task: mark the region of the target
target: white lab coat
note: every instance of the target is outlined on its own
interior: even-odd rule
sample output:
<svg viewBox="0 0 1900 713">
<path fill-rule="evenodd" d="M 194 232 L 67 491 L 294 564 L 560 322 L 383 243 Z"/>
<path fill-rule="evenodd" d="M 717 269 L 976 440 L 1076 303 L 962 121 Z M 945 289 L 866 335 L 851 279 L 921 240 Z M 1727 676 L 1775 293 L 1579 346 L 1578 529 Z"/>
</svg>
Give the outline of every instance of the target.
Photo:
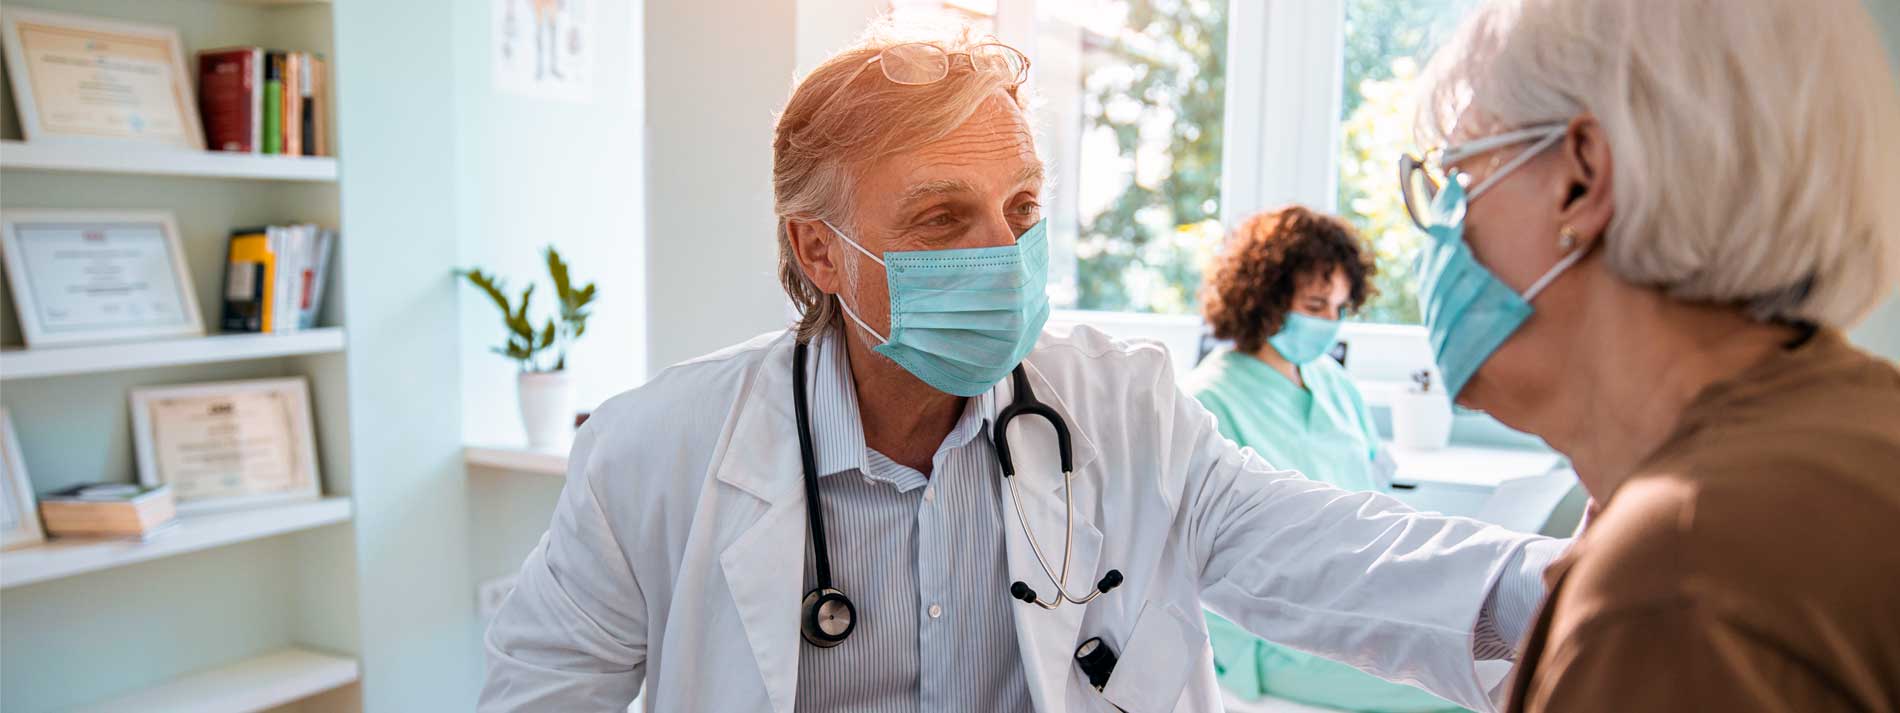
<svg viewBox="0 0 1900 713">
<path fill-rule="evenodd" d="M 1221 705 L 1201 610 L 1205 606 L 1265 638 L 1351 663 L 1386 678 L 1417 683 L 1461 705 L 1489 711 L 1493 702 L 1473 671 L 1472 636 L 1482 603 L 1506 562 L 1530 538 L 1466 519 L 1418 515 L 1384 495 L 1343 492 L 1273 467 L 1218 435 L 1212 415 L 1176 389 L 1167 354 L 1155 344 L 1119 342 L 1080 326 L 1068 335 L 1045 334 L 1027 361 L 1032 390 L 1066 419 L 1073 438 L 1075 524 L 1071 591 L 1085 592 L 1107 568 L 1120 569 L 1126 583 L 1086 606 L 1012 605 L 1024 672 L 1038 711 L 1219 711 Z M 481 711 L 609 711 L 624 708 L 644 686 L 651 711 L 793 711 L 802 643 L 798 623 L 808 531 L 791 392 L 792 336 L 780 332 L 679 365 L 595 410 L 573 447 L 566 484 L 548 532 L 525 562 L 516 587 L 487 632 L 488 670 Z M 1012 421 L 1009 438 L 1021 482 L 1024 514 L 1046 547 L 1060 548 L 1065 510 L 1053 433 L 1038 418 Z M 1047 598 L 1053 591 L 1019 527 L 1015 503 L 1003 497 L 1009 573 Z M 1071 660 L 1078 643 L 1099 635 L 1121 658 L 1105 691 L 1093 690 Z M 997 403 L 1011 397 L 1006 379 Z"/>
</svg>

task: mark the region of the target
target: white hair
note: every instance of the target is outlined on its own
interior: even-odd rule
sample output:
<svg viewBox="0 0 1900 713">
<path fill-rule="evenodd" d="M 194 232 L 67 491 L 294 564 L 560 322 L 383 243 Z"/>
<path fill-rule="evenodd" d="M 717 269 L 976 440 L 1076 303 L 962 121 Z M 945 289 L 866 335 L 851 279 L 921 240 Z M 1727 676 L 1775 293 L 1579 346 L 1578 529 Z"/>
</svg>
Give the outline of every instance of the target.
<svg viewBox="0 0 1900 713">
<path fill-rule="evenodd" d="M 1852 327 L 1892 291 L 1900 277 L 1900 95 L 1872 19 L 1859 0 L 1495 0 L 1480 7 L 1428 66 L 1418 124 L 1419 141 L 1428 145 L 1471 138 L 1547 121 L 1592 115 L 1606 133 L 1614 164 L 1614 216 L 1603 241 L 1608 267 L 1621 279 L 1662 288 L 1679 300 L 1743 305 L 1758 319 Z"/>
</svg>

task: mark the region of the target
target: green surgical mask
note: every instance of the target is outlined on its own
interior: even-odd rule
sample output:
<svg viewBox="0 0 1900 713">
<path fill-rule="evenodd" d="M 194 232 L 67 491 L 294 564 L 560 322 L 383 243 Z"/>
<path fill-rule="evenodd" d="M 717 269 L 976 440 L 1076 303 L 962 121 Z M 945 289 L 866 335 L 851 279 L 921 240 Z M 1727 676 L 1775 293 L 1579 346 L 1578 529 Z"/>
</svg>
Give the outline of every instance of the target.
<svg viewBox="0 0 1900 713">
<path fill-rule="evenodd" d="M 1568 253 L 1520 295 L 1478 261 L 1464 238 L 1464 221 L 1469 204 L 1537 153 L 1563 139 L 1563 126 L 1553 126 L 1535 143 L 1466 194 L 1460 177 L 1454 173 L 1436 196 L 1425 220 L 1429 239 L 1420 254 L 1416 270 L 1419 277 L 1419 301 L 1429 340 L 1447 392 L 1454 400 L 1479 369 L 1532 315 L 1532 301 L 1551 283 L 1580 260 L 1589 248 L 1578 248 Z"/>
<path fill-rule="evenodd" d="M 849 245 L 884 267 L 889 294 L 891 332 L 887 337 L 870 328 L 849 305 L 840 300 L 847 317 L 882 343 L 873 350 L 889 358 L 936 390 L 959 396 L 974 396 L 985 392 L 1011 372 L 1033 348 L 1051 311 L 1046 293 L 1048 260 L 1045 219 L 1032 226 L 1011 245 L 985 248 L 887 252 L 882 259 L 830 224 L 824 223 Z"/>
<path fill-rule="evenodd" d="M 1304 364 L 1315 360 L 1327 353 L 1337 341 L 1337 337 L 1342 325 L 1342 321 L 1317 318 L 1296 312 L 1289 312 L 1280 331 L 1268 339 L 1268 343 L 1284 357 L 1294 364 Z"/>
</svg>

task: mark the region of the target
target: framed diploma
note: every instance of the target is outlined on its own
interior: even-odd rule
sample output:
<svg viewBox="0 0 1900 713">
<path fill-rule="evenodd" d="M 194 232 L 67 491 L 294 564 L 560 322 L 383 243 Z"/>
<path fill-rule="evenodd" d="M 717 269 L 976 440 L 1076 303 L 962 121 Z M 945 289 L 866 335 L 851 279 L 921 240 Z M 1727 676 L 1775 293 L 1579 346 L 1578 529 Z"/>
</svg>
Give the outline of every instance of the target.
<svg viewBox="0 0 1900 713">
<path fill-rule="evenodd" d="M 29 141 L 131 141 L 204 150 L 203 135 L 179 33 L 172 28 L 14 7 L 0 12 L 7 64 L 24 137 Z"/>
<path fill-rule="evenodd" d="M 9 413 L 0 407 L 0 471 L 0 505 L 0 549 L 11 549 L 41 542 L 44 536 L 32 488 Z"/>
<path fill-rule="evenodd" d="M 176 498 L 178 513 L 185 514 L 317 498 L 321 495 L 306 380 L 301 377 L 140 388 L 132 391 L 130 397 L 140 482 L 145 485 L 170 484 Z"/>
<path fill-rule="evenodd" d="M 0 213 L 0 244 L 23 337 L 29 347 L 204 335 L 203 323 L 174 217 L 168 212 L 88 212 L 11 210 Z"/>
</svg>

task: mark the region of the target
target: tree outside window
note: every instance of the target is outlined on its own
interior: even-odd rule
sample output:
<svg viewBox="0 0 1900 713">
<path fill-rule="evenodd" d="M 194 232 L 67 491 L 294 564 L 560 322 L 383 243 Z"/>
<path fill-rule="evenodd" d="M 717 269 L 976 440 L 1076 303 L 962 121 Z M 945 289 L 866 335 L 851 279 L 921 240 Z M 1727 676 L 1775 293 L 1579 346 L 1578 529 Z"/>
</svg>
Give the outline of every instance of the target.
<svg viewBox="0 0 1900 713">
<path fill-rule="evenodd" d="M 1359 316 L 1362 321 L 1420 324 L 1413 259 L 1425 238 L 1406 216 L 1397 184 L 1397 159 L 1404 152 L 1417 152 L 1412 133 L 1414 110 L 1413 92 L 1420 67 L 1469 6 L 1472 0 L 1346 0 L 1341 138 L 1338 159 L 1338 211 L 1351 222 L 1371 245 L 1379 271 L 1373 281 L 1379 293 L 1366 304 Z"/>
<path fill-rule="evenodd" d="M 1124 0 L 1100 2 L 1092 14 L 1120 19 L 1115 23 L 1083 22 L 1081 123 L 1075 308 L 1185 315 L 1197 312 L 1201 270 L 1218 250 L 1225 231 L 1218 222 L 1229 14 L 1226 0 Z M 1396 191 L 1396 156 L 1412 147 L 1409 85 L 1438 37 L 1452 26 L 1472 0 L 1345 0 L 1344 74 L 1337 210 L 1354 223 L 1370 242 L 1380 269 L 1376 282 L 1381 294 L 1367 304 L 1362 320 L 1415 323 L 1419 321 L 1411 264 L 1421 238 L 1405 216 Z"/>
</svg>

